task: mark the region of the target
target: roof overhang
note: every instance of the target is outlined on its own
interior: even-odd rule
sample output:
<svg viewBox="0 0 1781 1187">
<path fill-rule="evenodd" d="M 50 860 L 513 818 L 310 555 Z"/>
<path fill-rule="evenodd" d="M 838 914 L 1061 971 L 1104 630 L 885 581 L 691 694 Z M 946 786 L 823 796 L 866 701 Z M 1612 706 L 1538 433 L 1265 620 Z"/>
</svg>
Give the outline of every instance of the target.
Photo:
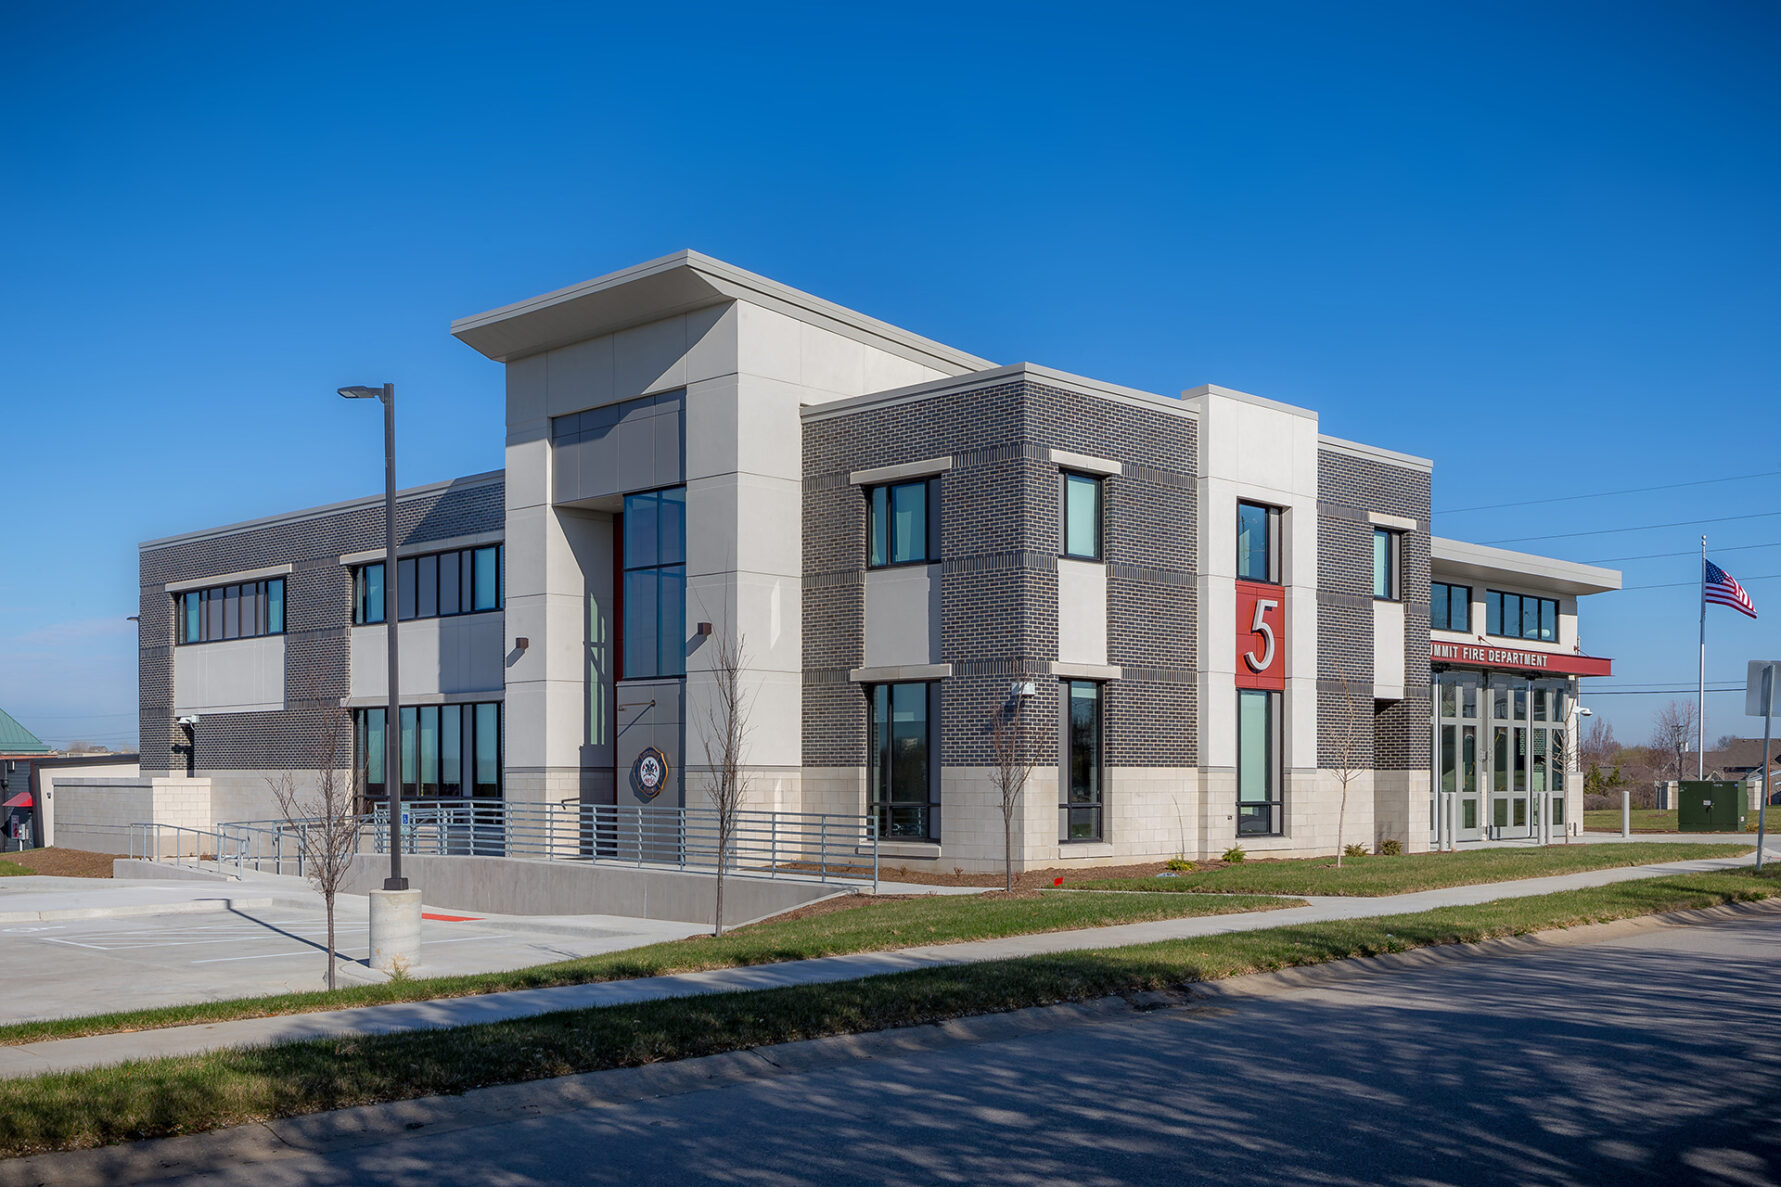
<svg viewBox="0 0 1781 1187">
<path fill-rule="evenodd" d="M 1574 595 L 1586 595 L 1613 591 L 1622 588 L 1620 571 L 1444 538 L 1434 537 L 1431 541 L 1431 567 L 1437 578 L 1460 577 Z"/>
<path fill-rule="evenodd" d="M 503 363 L 610 333 L 732 301 L 745 301 L 869 344 L 952 375 L 991 369 L 993 363 L 689 249 L 504 307 L 454 320 L 451 334 L 491 359 Z"/>
</svg>

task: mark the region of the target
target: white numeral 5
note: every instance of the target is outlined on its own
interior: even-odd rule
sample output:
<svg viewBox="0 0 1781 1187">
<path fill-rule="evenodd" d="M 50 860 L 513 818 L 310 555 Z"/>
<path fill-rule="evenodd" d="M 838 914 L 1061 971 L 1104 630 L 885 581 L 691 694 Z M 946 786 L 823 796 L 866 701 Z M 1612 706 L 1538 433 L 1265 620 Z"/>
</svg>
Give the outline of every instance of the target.
<svg viewBox="0 0 1781 1187">
<path fill-rule="evenodd" d="M 1244 660 L 1255 673 L 1265 672 L 1274 662 L 1276 643 L 1275 636 L 1271 627 L 1265 620 L 1265 613 L 1278 607 L 1280 603 L 1276 600 L 1258 599 L 1255 604 L 1255 608 L 1251 631 L 1263 635 L 1264 645 L 1262 656 L 1258 659 L 1253 650 L 1245 654 Z"/>
</svg>

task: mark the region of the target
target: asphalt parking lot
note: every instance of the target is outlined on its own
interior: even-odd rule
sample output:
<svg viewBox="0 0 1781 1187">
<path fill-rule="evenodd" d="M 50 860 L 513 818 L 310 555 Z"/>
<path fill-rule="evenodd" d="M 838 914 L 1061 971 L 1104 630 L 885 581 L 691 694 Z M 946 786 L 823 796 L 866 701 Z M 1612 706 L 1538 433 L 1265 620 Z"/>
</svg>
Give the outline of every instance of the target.
<svg viewBox="0 0 1781 1187">
<path fill-rule="evenodd" d="M 5 990 L 0 995 L 0 1023 L 320 988 L 325 986 L 326 921 L 317 898 L 312 908 L 300 900 L 210 910 L 232 896 L 251 900 L 256 887 L 215 887 L 210 904 L 193 909 L 196 893 L 166 907 L 186 912 L 0 923 L 0 968 L 5 969 Z M 682 937 L 704 930 L 694 925 L 591 915 L 568 918 L 478 917 L 425 909 L 418 975 L 497 971 L 553 962 Z M 368 967 L 367 905 L 362 897 L 342 897 L 338 909 L 336 939 L 342 985 L 383 980 Z M 83 903 L 100 894 L 121 905 L 136 899 L 128 883 L 118 882 L 82 893 Z M 19 883 L 68 881 L 13 878 L 8 891 L 27 890 Z"/>
</svg>

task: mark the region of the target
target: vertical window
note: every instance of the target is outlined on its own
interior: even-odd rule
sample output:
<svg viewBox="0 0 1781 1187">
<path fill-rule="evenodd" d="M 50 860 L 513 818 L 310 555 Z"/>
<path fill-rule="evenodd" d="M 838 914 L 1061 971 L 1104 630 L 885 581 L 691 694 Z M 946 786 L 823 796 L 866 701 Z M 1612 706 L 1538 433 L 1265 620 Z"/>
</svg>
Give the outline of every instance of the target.
<svg viewBox="0 0 1781 1187">
<path fill-rule="evenodd" d="M 474 549 L 474 590 L 473 611 L 484 611 L 496 609 L 500 604 L 500 549 L 494 546 Z"/>
<path fill-rule="evenodd" d="M 1101 560 L 1103 555 L 1102 498 L 1102 480 L 1098 477 L 1066 472 L 1061 475 L 1063 508 L 1063 556 L 1091 560 Z"/>
<path fill-rule="evenodd" d="M 1555 599 L 1487 590 L 1487 633 L 1497 636 L 1551 642 L 1558 642 L 1558 603 Z"/>
<path fill-rule="evenodd" d="M 474 705 L 474 719 L 476 762 L 474 794 L 478 796 L 497 796 L 501 794 L 501 744 L 500 737 L 501 707 L 499 703 L 485 702 Z"/>
<path fill-rule="evenodd" d="M 871 687 L 869 796 L 881 838 L 930 840 L 939 838 L 934 755 L 931 726 L 937 715 L 930 711 L 938 695 L 937 686 L 929 683 L 880 684 Z"/>
<path fill-rule="evenodd" d="M 284 604 L 285 582 L 283 578 L 269 580 L 266 584 L 267 596 L 267 610 L 266 629 L 269 634 L 284 634 Z"/>
<path fill-rule="evenodd" d="M 625 496 L 622 535 L 623 565 L 623 601 L 621 618 L 623 675 L 626 679 L 685 675 L 685 488 L 672 489 Z"/>
<path fill-rule="evenodd" d="M 416 612 L 415 616 L 421 618 L 435 617 L 439 614 L 438 595 L 439 564 L 437 556 L 416 557 Z"/>
<path fill-rule="evenodd" d="M 869 566 L 874 567 L 928 562 L 937 558 L 937 532 L 932 530 L 937 522 L 939 478 L 929 478 L 877 487 L 870 489 Z"/>
<path fill-rule="evenodd" d="M 461 567 L 462 553 L 454 551 L 438 555 L 438 612 L 442 617 L 457 614 L 463 609 Z"/>
<path fill-rule="evenodd" d="M 1238 579 L 1272 583 L 1280 583 L 1279 540 L 1279 509 L 1255 503 L 1239 502 L 1237 532 L 1237 575 Z"/>
<path fill-rule="evenodd" d="M 1278 694 L 1270 691 L 1238 689 L 1238 806 L 1237 831 L 1239 835 L 1274 835 L 1282 832 L 1278 735 Z"/>
<path fill-rule="evenodd" d="M 398 559 L 400 620 L 439 617 L 501 609 L 505 546 L 498 544 Z M 384 622 L 384 562 L 370 562 L 356 568 L 353 585 L 353 621 L 356 626 Z"/>
<path fill-rule="evenodd" d="M 1397 600 L 1399 596 L 1399 562 L 1401 534 L 1387 529 L 1375 528 L 1373 532 L 1373 595 L 1375 599 Z"/>
<path fill-rule="evenodd" d="M 1062 819 L 1061 837 L 1064 842 L 1100 841 L 1104 836 L 1102 684 L 1083 681 L 1066 681 L 1061 685 L 1064 696 L 1066 754 L 1064 800 L 1060 807 Z"/>
<path fill-rule="evenodd" d="M 440 724 L 440 794 L 447 797 L 461 795 L 465 792 L 462 759 L 462 706 L 450 705 L 443 708 Z"/>
</svg>

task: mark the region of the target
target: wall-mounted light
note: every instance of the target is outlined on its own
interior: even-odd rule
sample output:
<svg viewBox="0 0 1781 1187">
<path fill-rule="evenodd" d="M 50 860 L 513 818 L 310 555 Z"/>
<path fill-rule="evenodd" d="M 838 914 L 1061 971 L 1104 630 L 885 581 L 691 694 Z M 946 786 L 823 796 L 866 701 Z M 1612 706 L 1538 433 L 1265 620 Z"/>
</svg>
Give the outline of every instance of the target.
<svg viewBox="0 0 1781 1187">
<path fill-rule="evenodd" d="M 515 638 L 515 647 L 522 652 L 528 650 L 529 646 L 529 637 L 521 637 Z"/>
<path fill-rule="evenodd" d="M 713 624 L 709 622 L 699 622 L 696 629 L 696 633 L 701 636 L 711 636 L 714 631 Z"/>
<path fill-rule="evenodd" d="M 1036 696 L 1036 683 L 1030 682 L 1016 682 L 1010 686 L 1010 697 L 1027 698 Z"/>
</svg>

